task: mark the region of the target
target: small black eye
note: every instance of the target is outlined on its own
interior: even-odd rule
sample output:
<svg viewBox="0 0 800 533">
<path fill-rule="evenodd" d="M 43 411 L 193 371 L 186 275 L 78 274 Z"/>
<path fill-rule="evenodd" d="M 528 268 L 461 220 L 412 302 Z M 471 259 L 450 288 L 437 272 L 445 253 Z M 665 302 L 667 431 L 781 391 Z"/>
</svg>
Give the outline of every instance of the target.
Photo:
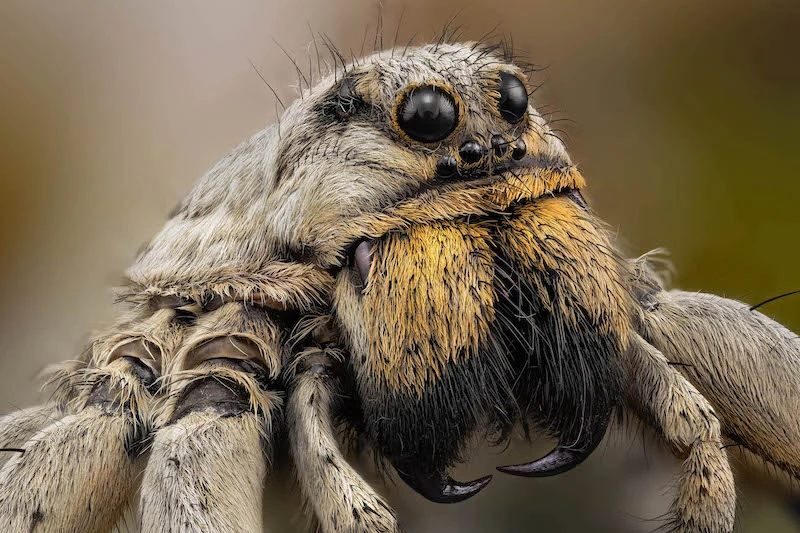
<svg viewBox="0 0 800 533">
<path fill-rule="evenodd" d="M 456 127 L 458 123 L 458 112 L 456 104 L 452 96 L 437 86 L 423 86 L 411 91 L 402 102 L 397 113 L 397 122 L 402 131 L 414 140 L 427 143 L 437 142 L 446 138 Z"/>
<path fill-rule="evenodd" d="M 355 88 L 355 81 L 351 78 L 345 78 L 341 83 L 337 95 L 335 111 L 340 118 L 348 118 L 356 112 L 359 106 L 363 103 Z"/>
<path fill-rule="evenodd" d="M 500 97 L 498 105 L 499 110 L 503 119 L 511 123 L 517 123 L 521 121 L 527 112 L 528 102 L 528 96 L 526 87 L 520 79 L 513 75 L 505 72 L 501 72 L 499 88 Z"/>
</svg>

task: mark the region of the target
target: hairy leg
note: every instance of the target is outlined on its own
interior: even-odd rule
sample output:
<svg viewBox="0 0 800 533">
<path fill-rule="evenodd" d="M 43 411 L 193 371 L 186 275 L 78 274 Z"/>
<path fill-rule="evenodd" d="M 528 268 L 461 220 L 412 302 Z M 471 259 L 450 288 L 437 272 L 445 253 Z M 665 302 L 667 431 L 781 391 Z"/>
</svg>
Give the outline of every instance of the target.
<svg viewBox="0 0 800 533">
<path fill-rule="evenodd" d="M 674 291 L 659 291 L 653 295 L 643 316 L 641 331 L 643 337 L 662 352 L 711 403 L 720 419 L 725 437 L 800 479 L 800 347 L 798 335 L 743 303 L 709 294 Z"/>
<path fill-rule="evenodd" d="M 280 406 L 280 398 L 268 388 L 280 370 L 279 333 L 263 311 L 245 308 L 241 303 L 229 303 L 200 318 L 166 376 L 169 395 L 160 418 L 142 484 L 140 504 L 142 530 L 150 532 L 262 532 L 262 483 L 269 469 L 272 421 Z"/>
<path fill-rule="evenodd" d="M 35 433 L 63 416 L 55 406 L 48 404 L 20 410 L 9 414 L 0 418 L 0 467 L 17 453 L 23 453 L 22 447 Z"/>
<path fill-rule="evenodd" d="M 670 366 L 664 355 L 638 335 L 633 333 L 630 348 L 626 357 L 628 380 L 627 401 L 635 413 L 659 432 L 677 455 L 684 458 L 682 474 L 679 481 L 677 498 L 672 507 L 671 530 L 682 533 L 729 533 L 733 530 L 736 504 L 735 484 L 727 454 L 723 448 L 720 425 L 713 408 L 691 383 Z"/>
<path fill-rule="evenodd" d="M 312 349 L 301 356 L 299 374 L 295 377 L 288 402 L 287 413 L 290 430 L 290 442 L 298 479 L 304 493 L 314 510 L 323 533 L 392 533 L 400 531 L 394 512 L 386 503 L 348 463 L 341 452 L 334 431 L 331 405 L 336 394 L 335 379 L 331 374 L 331 359 L 321 350 Z"/>
<path fill-rule="evenodd" d="M 83 372 L 81 385 L 86 392 L 80 396 L 72 413 L 56 417 L 18 446 L 25 451 L 9 459 L 0 470 L 0 531 L 54 532 L 106 532 L 114 525 L 135 492 L 138 453 L 137 444 L 146 432 L 148 396 L 147 385 L 155 378 L 148 369 L 132 358 L 122 357 L 101 368 L 89 369 Z M 53 411 L 28 410 L 3 421 L 16 423 L 16 430 L 1 430 L 6 434 L 13 432 L 19 443 L 26 432 L 44 418 L 53 417 Z"/>
<path fill-rule="evenodd" d="M 141 500 L 142 530 L 150 532 L 210 531 L 217 532 L 261 532 L 263 528 L 261 513 L 261 495 L 267 467 L 261 444 L 261 422 L 254 414 L 244 414 L 227 418 L 211 409 L 203 412 L 193 412 L 175 421 L 157 433 L 143 483 Z"/>
</svg>

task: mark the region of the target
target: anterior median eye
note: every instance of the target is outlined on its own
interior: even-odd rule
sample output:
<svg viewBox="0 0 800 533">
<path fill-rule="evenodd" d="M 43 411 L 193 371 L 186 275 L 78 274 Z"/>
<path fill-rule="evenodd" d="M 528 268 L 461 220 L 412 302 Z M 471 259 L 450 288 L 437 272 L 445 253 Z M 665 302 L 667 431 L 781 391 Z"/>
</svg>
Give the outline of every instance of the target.
<svg viewBox="0 0 800 533">
<path fill-rule="evenodd" d="M 528 103 L 528 97 L 527 90 L 524 84 L 520 79 L 513 75 L 505 72 L 501 72 L 499 88 L 500 98 L 498 104 L 498 109 L 503 119 L 511 123 L 518 123 L 523 119 L 527 111 Z"/>
<path fill-rule="evenodd" d="M 396 112 L 396 118 L 399 128 L 412 139 L 420 142 L 431 143 L 443 140 L 455 129 L 458 123 L 458 109 L 453 97 L 441 88 L 434 86 L 428 85 L 411 90 L 403 100 Z"/>
</svg>

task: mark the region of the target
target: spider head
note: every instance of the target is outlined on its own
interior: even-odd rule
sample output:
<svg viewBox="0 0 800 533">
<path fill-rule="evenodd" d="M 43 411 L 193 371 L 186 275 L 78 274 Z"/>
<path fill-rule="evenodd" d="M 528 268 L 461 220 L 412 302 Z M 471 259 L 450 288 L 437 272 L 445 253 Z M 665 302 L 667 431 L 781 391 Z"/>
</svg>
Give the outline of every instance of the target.
<svg viewBox="0 0 800 533">
<path fill-rule="evenodd" d="M 446 470 L 462 458 L 468 437 L 485 427 L 506 435 L 515 424 L 533 421 L 560 440 L 555 454 L 517 474 L 548 475 L 573 467 L 595 448 L 621 395 L 619 361 L 627 331 L 629 298 L 619 280 L 626 274 L 601 223 L 588 209 L 579 191 L 585 183 L 543 117 L 534 110 L 524 72 L 491 46 L 444 44 L 377 53 L 329 76 L 288 108 L 278 124 L 252 137 L 207 174 L 129 272 L 139 292 L 174 294 L 204 301 L 243 299 L 301 313 L 331 305 L 336 325 L 349 353 L 347 366 L 359 408 L 354 416 L 376 449 L 416 489 L 434 501 L 458 501 L 483 488 L 489 478 L 463 485 L 450 480 Z"/>
<path fill-rule="evenodd" d="M 321 263 L 341 261 L 333 294 L 334 312 L 351 356 L 349 361 L 361 406 L 363 428 L 380 455 L 392 463 L 402 478 L 423 495 L 437 502 L 460 501 L 485 487 L 488 477 L 465 484 L 453 481 L 446 471 L 463 456 L 468 438 L 481 429 L 508 435 L 515 424 L 532 422 L 559 439 L 559 446 L 542 460 L 504 471 L 527 476 L 551 475 L 568 470 L 586 458 L 598 444 L 621 394 L 619 356 L 624 349 L 629 297 L 620 285 L 626 267 L 614 254 L 602 224 L 590 212 L 580 193 L 584 183 L 561 144 L 529 103 L 529 89 L 521 70 L 489 49 L 467 45 L 421 47 L 404 54 L 381 53 L 352 68 L 321 98 L 320 115 L 339 131 L 330 171 L 350 185 L 328 189 L 318 184 L 327 207 L 317 209 L 305 238 Z"/>
</svg>

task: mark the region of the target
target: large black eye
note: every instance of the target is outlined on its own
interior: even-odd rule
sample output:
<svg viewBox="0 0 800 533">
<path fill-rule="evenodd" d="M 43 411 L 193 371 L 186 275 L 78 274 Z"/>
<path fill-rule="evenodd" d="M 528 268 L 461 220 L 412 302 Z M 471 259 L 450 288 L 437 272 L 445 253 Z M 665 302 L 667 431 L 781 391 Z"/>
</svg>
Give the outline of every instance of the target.
<svg viewBox="0 0 800 533">
<path fill-rule="evenodd" d="M 500 97 L 498 105 L 498 108 L 503 119 L 511 123 L 517 123 L 521 121 L 527 112 L 528 102 L 528 98 L 527 89 L 520 79 L 513 75 L 505 72 L 501 72 L 499 88 Z"/>
<path fill-rule="evenodd" d="M 411 90 L 400 105 L 397 115 L 398 126 L 411 138 L 417 141 L 428 143 L 437 142 L 446 138 L 456 127 L 458 123 L 458 112 L 456 104 L 452 96 L 439 87 L 428 85 Z"/>
</svg>

